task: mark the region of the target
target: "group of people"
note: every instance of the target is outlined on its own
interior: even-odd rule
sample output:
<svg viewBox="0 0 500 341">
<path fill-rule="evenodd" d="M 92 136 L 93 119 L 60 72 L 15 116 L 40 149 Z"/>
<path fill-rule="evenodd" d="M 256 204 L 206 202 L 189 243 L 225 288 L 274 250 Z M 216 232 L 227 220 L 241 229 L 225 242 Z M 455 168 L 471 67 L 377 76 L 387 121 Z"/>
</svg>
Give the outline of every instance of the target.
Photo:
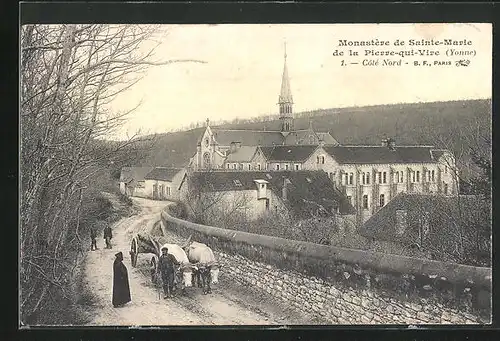
<svg viewBox="0 0 500 341">
<path fill-rule="evenodd" d="M 123 263 L 123 252 L 119 252 L 115 254 L 115 258 L 113 266 L 113 288 L 112 303 L 115 308 L 120 307 L 131 301 L 131 297 L 128 276 L 128 272 L 126 267 Z M 180 265 L 180 264 L 173 255 L 168 253 L 168 248 L 164 246 L 161 250 L 162 254 L 159 258 L 158 264 L 162 281 L 164 294 L 164 299 L 169 298 L 173 296 L 175 271 L 176 267 Z"/>
<path fill-rule="evenodd" d="M 107 249 L 112 249 L 111 241 L 112 237 L 112 230 L 110 226 L 109 225 L 104 228 L 103 235 L 105 242 L 106 246 L 104 247 Z M 97 245 L 97 232 L 95 227 L 92 227 L 90 232 L 91 242 L 91 251 L 98 250 Z"/>
</svg>

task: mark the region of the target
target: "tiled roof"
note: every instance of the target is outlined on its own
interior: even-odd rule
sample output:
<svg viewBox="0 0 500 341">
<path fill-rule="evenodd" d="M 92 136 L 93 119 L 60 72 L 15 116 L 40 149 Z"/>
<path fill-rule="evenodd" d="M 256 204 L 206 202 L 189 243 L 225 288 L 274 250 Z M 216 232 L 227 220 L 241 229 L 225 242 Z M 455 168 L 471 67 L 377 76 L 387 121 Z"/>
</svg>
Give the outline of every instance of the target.
<svg viewBox="0 0 500 341">
<path fill-rule="evenodd" d="M 378 146 L 325 146 L 324 149 L 328 153 L 338 162 L 342 164 L 376 164 L 399 163 L 430 163 L 438 161 L 431 155 L 431 150 L 436 150 L 432 147 L 426 146 L 396 146 L 394 150 L 389 149 L 388 147 Z"/>
<path fill-rule="evenodd" d="M 417 237 L 420 221 L 427 211 L 429 215 L 430 237 L 435 246 L 450 240 L 456 233 L 457 224 L 461 226 L 465 234 L 478 232 L 478 226 L 487 223 L 490 209 L 478 196 L 447 196 L 436 194 L 400 193 L 386 205 L 368 219 L 360 229 L 360 233 L 365 236 L 383 240 L 411 243 L 419 242 Z M 399 236 L 396 231 L 398 225 L 396 215 L 397 210 L 406 210 L 407 227 L 403 235 Z"/>
<path fill-rule="evenodd" d="M 233 153 L 229 154 L 227 158 L 226 159 L 227 162 L 250 162 L 255 153 L 258 147 L 254 146 L 241 146 Z"/>
<path fill-rule="evenodd" d="M 146 180 L 155 180 L 168 181 L 172 181 L 173 177 L 182 169 L 178 168 L 171 168 L 161 167 L 157 167 L 152 170 L 152 171 L 148 173 L 145 177 Z"/>
<path fill-rule="evenodd" d="M 284 138 L 280 131 L 263 131 L 241 130 L 234 130 L 216 129 L 212 129 L 214 134 L 215 140 L 221 145 L 229 146 L 232 142 L 241 142 L 242 145 L 247 146 L 253 146 L 264 145 L 262 146 L 280 145 L 284 142 Z"/>
<path fill-rule="evenodd" d="M 328 145 L 339 145 L 339 142 L 333 138 L 329 132 L 316 132 L 316 133 L 320 139 L 322 139 L 325 144 Z"/>
<path fill-rule="evenodd" d="M 268 161 L 304 161 L 316 150 L 317 146 L 311 145 L 293 145 L 289 146 L 284 146 L 264 147 L 260 147 L 264 155 Z"/>
<path fill-rule="evenodd" d="M 286 203 L 296 217 L 310 217 L 309 211 L 316 209 L 321 206 L 330 209 L 335 205 L 339 204 L 340 212 L 345 214 L 354 212 L 354 208 L 347 202 L 347 198 L 339 191 L 335 187 L 328 177 L 326 173 L 322 171 L 296 171 L 292 172 L 286 171 L 280 172 L 258 171 L 260 172 L 245 171 L 240 172 L 196 172 L 193 176 L 196 185 L 200 187 L 202 191 L 225 191 L 256 190 L 257 186 L 254 180 L 264 180 L 268 182 L 268 188 L 274 192 L 277 196 L 282 197 L 282 191 L 286 178 L 289 181 L 287 186 L 288 194 Z"/>
<path fill-rule="evenodd" d="M 144 180 L 145 175 L 150 172 L 153 168 L 154 167 L 124 167 L 121 169 L 120 178 L 120 182 L 132 183 L 133 186 L 135 182 L 136 182 Z"/>
</svg>

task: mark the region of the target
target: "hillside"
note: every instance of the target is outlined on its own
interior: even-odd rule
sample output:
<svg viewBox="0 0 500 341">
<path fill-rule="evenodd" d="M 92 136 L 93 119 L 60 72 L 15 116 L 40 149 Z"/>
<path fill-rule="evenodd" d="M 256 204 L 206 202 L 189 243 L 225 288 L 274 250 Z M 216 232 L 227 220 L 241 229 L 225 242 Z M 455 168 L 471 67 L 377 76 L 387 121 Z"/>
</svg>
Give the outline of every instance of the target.
<svg viewBox="0 0 500 341">
<path fill-rule="evenodd" d="M 395 137 L 397 143 L 406 145 L 423 144 L 440 146 L 439 138 L 452 137 L 451 145 L 447 148 L 459 147 L 470 130 L 471 122 L 479 124 L 483 130 L 491 131 L 491 100 L 479 100 L 383 105 L 364 107 L 356 107 L 336 109 L 321 109 L 309 112 L 297 113 L 295 121 L 295 129 L 304 129 L 308 127 L 311 121 L 316 131 L 327 131 L 342 144 L 379 144 L 384 135 Z M 143 164 L 158 166 L 184 166 L 196 150 L 196 142 L 205 128 L 197 128 L 192 130 L 158 135 L 156 142 L 149 155 L 145 157 Z M 230 123 L 217 126 L 228 129 L 279 130 L 279 121 L 275 120 L 262 122 Z"/>
</svg>

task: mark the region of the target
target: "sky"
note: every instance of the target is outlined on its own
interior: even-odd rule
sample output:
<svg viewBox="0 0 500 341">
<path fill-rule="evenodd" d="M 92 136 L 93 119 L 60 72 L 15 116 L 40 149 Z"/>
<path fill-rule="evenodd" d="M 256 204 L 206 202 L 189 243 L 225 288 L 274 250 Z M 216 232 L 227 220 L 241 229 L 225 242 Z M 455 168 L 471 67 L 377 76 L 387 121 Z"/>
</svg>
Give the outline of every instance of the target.
<svg viewBox="0 0 500 341">
<path fill-rule="evenodd" d="M 149 67 L 142 80 L 126 92 L 117 96 L 110 105 L 110 110 L 125 111 L 139 105 L 122 128 L 112 138 L 123 138 L 140 130 L 142 134 L 166 132 L 188 126 L 191 122 L 226 120 L 276 114 L 284 61 L 284 43 L 286 42 L 288 70 L 294 102 L 294 112 L 322 109 L 397 103 L 424 102 L 487 98 L 492 98 L 492 24 L 302 24 L 272 25 L 262 24 L 236 25 L 222 24 L 218 25 L 162 25 L 156 38 L 161 44 L 155 49 L 154 60 L 185 59 L 201 60 L 206 63 L 182 63 Z M 381 56 L 363 57 L 364 50 L 371 47 L 339 47 L 339 39 L 353 41 L 365 41 L 376 39 L 390 42 L 390 46 L 375 46 L 377 50 L 431 49 L 440 52 L 441 56 L 425 57 L 404 57 L 402 66 L 361 66 L 363 59 L 402 59 L 397 56 Z M 473 45 L 450 47 L 462 51 L 471 51 L 473 56 L 444 56 L 449 46 L 408 46 L 409 40 L 442 39 L 470 40 Z M 417 67 L 412 64 L 416 61 L 452 61 L 453 65 L 443 66 Z M 358 57 L 332 55 L 336 49 L 347 54 L 349 48 L 361 53 Z M 455 67 L 455 61 L 469 58 L 470 64 L 466 67 Z M 406 46 L 393 46 L 396 39 L 406 41 Z M 356 62 L 361 64 L 341 66 L 342 58 L 345 63 Z M 153 45 L 147 42 L 143 48 L 150 49 Z"/>
</svg>

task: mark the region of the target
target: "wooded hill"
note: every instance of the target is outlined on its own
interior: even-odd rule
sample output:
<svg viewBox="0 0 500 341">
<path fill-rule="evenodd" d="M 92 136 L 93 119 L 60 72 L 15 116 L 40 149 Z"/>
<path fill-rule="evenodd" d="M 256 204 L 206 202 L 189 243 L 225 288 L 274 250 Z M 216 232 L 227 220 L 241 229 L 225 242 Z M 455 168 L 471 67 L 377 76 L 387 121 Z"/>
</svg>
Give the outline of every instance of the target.
<svg viewBox="0 0 500 341">
<path fill-rule="evenodd" d="M 476 138 L 477 131 L 471 126 L 481 126 L 481 135 L 491 136 L 491 100 L 487 99 L 475 100 L 383 105 L 334 109 L 322 109 L 295 114 L 295 129 L 306 129 L 311 122 L 316 131 L 327 131 L 342 144 L 379 144 L 384 135 L 395 138 L 398 145 L 432 145 L 439 147 L 452 149 L 463 148 L 464 141 Z M 142 161 L 141 165 L 164 166 L 173 166 L 180 167 L 186 164 L 196 151 L 196 143 L 205 128 L 201 127 L 190 130 L 157 135 L 154 145 Z M 253 118 L 243 122 L 241 120 L 216 126 L 220 128 L 233 129 L 266 130 L 279 130 L 279 119 L 264 121 L 258 118 Z"/>
</svg>

